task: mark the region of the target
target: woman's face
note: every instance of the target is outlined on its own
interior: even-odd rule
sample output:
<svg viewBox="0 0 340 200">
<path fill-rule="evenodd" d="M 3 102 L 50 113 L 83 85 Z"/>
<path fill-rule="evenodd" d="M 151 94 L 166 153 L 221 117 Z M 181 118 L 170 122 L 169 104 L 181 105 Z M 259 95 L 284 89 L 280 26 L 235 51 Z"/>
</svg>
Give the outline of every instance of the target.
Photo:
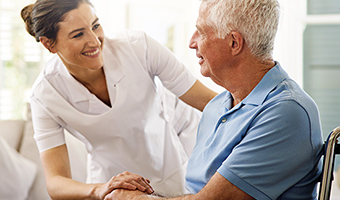
<svg viewBox="0 0 340 200">
<path fill-rule="evenodd" d="M 92 6 L 86 3 L 81 3 L 77 9 L 72 10 L 65 15 L 65 19 L 59 23 L 59 32 L 58 32 L 55 45 L 50 49 L 52 53 L 57 53 L 72 75 L 99 69 L 103 66 L 103 58 L 102 54 L 104 38 L 104 33 L 98 19 Z"/>
</svg>

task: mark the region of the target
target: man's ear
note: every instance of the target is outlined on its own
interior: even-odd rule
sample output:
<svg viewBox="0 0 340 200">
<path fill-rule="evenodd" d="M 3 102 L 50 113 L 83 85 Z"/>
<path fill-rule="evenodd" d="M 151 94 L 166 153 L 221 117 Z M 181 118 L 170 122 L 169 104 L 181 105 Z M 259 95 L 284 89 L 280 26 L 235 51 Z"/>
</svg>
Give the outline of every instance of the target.
<svg viewBox="0 0 340 200">
<path fill-rule="evenodd" d="M 232 52 L 233 55 L 237 55 L 241 52 L 244 47 L 244 41 L 243 36 L 239 33 L 235 31 L 231 31 L 229 34 L 231 38 L 231 42 L 230 45 Z"/>
<path fill-rule="evenodd" d="M 44 47 L 52 53 L 57 53 L 57 51 L 54 44 L 56 44 L 53 41 L 45 36 L 40 36 L 42 37 L 39 37 L 40 42 L 42 43 Z"/>
</svg>

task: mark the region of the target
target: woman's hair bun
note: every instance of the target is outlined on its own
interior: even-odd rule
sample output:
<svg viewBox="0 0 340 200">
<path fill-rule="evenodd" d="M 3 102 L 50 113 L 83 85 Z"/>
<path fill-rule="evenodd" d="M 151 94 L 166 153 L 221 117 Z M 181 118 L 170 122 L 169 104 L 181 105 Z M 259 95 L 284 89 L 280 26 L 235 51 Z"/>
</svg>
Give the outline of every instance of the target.
<svg viewBox="0 0 340 200">
<path fill-rule="evenodd" d="M 35 37 L 35 32 L 33 28 L 32 15 L 33 8 L 34 4 L 32 4 L 25 6 L 21 11 L 21 16 L 23 20 L 25 23 L 25 27 L 28 33 L 34 37 Z"/>
</svg>

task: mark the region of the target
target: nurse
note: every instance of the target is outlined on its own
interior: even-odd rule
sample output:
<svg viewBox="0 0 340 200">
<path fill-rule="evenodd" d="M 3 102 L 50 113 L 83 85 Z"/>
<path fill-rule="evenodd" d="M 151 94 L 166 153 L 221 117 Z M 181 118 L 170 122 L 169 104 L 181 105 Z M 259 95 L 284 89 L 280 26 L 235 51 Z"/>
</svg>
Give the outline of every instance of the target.
<svg viewBox="0 0 340 200">
<path fill-rule="evenodd" d="M 202 111 L 205 106 L 216 94 L 198 81 L 174 56 L 170 51 L 142 32 L 123 31 L 110 37 L 106 37 L 92 5 L 88 0 L 38 0 L 35 4 L 27 5 L 21 12 L 27 31 L 48 50 L 55 55 L 47 64 L 37 79 L 32 89 L 31 102 L 35 139 L 39 149 L 44 169 L 49 194 L 54 199 L 102 199 L 115 188 L 137 189 L 150 193 L 155 192 L 167 195 L 177 195 L 185 192 L 184 183 L 186 164 L 194 144 L 197 125 L 200 117 L 198 110 Z M 84 143 L 89 154 L 89 160 L 87 184 L 72 180 L 64 134 L 65 129 Z"/>
</svg>

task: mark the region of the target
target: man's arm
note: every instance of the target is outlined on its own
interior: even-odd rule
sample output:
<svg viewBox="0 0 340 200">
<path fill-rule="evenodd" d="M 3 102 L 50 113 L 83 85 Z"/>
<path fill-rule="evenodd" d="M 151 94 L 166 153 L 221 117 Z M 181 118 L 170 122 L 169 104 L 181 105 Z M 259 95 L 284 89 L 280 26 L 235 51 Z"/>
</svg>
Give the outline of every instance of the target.
<svg viewBox="0 0 340 200">
<path fill-rule="evenodd" d="M 199 193 L 192 195 L 188 195 L 180 197 L 168 198 L 164 198 L 153 196 L 148 195 L 139 191 L 131 191 L 119 189 L 113 191 L 113 192 L 106 196 L 105 200 L 127 200 L 125 199 L 134 200 L 151 200 L 158 199 L 181 200 L 194 200 L 198 199 L 221 200 L 232 200 L 236 199 L 241 200 L 253 200 L 254 198 L 250 196 L 234 185 L 217 172 L 211 179 L 208 183 Z"/>
</svg>

